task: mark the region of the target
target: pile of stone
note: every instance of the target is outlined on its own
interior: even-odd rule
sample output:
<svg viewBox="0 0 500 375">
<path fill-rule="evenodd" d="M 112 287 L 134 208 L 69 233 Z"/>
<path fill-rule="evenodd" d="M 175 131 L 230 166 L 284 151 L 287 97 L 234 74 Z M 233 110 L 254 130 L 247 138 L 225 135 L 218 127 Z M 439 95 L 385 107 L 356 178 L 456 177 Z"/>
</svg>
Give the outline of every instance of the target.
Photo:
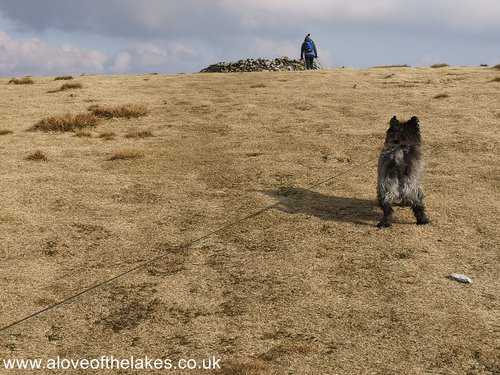
<svg viewBox="0 0 500 375">
<path fill-rule="evenodd" d="M 235 62 L 221 62 L 210 66 L 202 70 L 201 73 L 221 73 L 244 72 L 280 71 L 299 71 L 304 70 L 304 63 L 298 60 L 292 59 L 288 57 L 283 57 L 270 60 L 261 58 L 255 59 L 246 59 Z"/>
</svg>

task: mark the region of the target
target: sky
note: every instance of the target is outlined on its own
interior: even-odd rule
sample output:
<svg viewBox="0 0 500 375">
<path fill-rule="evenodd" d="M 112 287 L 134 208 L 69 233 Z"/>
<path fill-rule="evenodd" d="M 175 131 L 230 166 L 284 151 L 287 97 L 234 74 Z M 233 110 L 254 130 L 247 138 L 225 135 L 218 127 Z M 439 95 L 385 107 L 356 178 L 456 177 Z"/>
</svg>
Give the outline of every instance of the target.
<svg viewBox="0 0 500 375">
<path fill-rule="evenodd" d="M 378 65 L 399 64 L 422 66 L 443 62 L 454 65 L 500 64 L 500 0 L 0 0 L 0 76 L 29 75 L 53 75 L 87 73 L 115 74 L 195 72 L 213 63 L 251 57 L 299 56 L 301 43 L 306 33 L 310 33 L 318 48 L 320 62 L 326 67 L 346 66 L 360 68 Z"/>
</svg>

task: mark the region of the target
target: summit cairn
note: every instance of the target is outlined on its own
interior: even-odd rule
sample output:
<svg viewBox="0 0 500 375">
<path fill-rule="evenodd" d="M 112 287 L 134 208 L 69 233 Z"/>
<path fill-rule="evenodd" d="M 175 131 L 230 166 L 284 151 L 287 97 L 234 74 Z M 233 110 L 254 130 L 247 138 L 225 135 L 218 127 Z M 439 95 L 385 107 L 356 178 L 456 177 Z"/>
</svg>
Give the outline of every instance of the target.
<svg viewBox="0 0 500 375">
<path fill-rule="evenodd" d="M 288 58 L 290 57 L 280 57 L 272 60 L 260 58 L 256 59 L 245 59 L 234 62 L 220 62 L 209 66 L 201 71 L 201 73 L 223 73 L 246 72 L 280 71 L 304 71 L 304 63 L 299 60 Z"/>
</svg>

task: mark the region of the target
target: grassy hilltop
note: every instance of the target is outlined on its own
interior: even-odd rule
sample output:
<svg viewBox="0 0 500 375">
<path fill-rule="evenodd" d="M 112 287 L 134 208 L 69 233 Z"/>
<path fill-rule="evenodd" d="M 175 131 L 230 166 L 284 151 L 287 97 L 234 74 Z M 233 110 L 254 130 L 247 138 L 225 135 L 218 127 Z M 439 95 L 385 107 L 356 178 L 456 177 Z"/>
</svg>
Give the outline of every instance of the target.
<svg viewBox="0 0 500 375">
<path fill-rule="evenodd" d="M 0 145 L 2 172 L 0 195 L 1 325 L 7 324 L 162 253 L 166 258 L 0 335 L 0 357 L 96 357 L 103 355 L 202 359 L 212 354 L 222 358 L 223 374 L 424 374 L 498 374 L 500 363 L 498 341 L 499 311 L 500 121 L 500 70 L 446 67 L 441 69 L 409 68 L 268 73 L 116 76 L 84 76 L 66 81 L 78 84 L 64 87 L 52 77 L 32 77 L 32 84 L 8 84 L 8 79 L 0 79 Z M 421 118 L 426 166 L 425 189 L 431 226 L 417 228 L 410 209 L 397 209 L 394 228 L 382 231 L 374 227 L 380 214 L 375 204 L 377 159 L 391 115 Z M 273 203 L 279 203 L 263 213 L 184 249 L 179 246 Z M 445 278 L 454 271 L 474 278 L 474 285 L 462 285 Z M 308 187 L 333 176 L 339 176 L 314 188 Z"/>
</svg>

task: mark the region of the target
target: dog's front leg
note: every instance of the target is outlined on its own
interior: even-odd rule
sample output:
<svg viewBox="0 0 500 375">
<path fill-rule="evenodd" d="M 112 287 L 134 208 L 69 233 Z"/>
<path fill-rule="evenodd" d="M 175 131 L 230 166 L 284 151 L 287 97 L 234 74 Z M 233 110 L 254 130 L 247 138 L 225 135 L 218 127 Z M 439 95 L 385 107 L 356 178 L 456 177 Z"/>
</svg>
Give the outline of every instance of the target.
<svg viewBox="0 0 500 375">
<path fill-rule="evenodd" d="M 383 217 L 376 227 L 380 228 L 387 228 L 391 226 L 392 224 L 393 210 L 390 204 L 385 202 L 380 204 L 383 211 Z"/>
<path fill-rule="evenodd" d="M 423 204 L 419 204 L 412 207 L 413 212 L 417 221 L 417 225 L 424 225 L 429 224 L 429 220 L 425 211 L 425 207 Z"/>
<path fill-rule="evenodd" d="M 417 225 L 425 225 L 430 223 L 428 222 L 430 222 L 426 213 L 424 202 L 424 194 L 421 189 L 420 187 L 417 192 L 417 196 L 413 203 L 412 208 L 414 214 L 417 222 Z"/>
</svg>

